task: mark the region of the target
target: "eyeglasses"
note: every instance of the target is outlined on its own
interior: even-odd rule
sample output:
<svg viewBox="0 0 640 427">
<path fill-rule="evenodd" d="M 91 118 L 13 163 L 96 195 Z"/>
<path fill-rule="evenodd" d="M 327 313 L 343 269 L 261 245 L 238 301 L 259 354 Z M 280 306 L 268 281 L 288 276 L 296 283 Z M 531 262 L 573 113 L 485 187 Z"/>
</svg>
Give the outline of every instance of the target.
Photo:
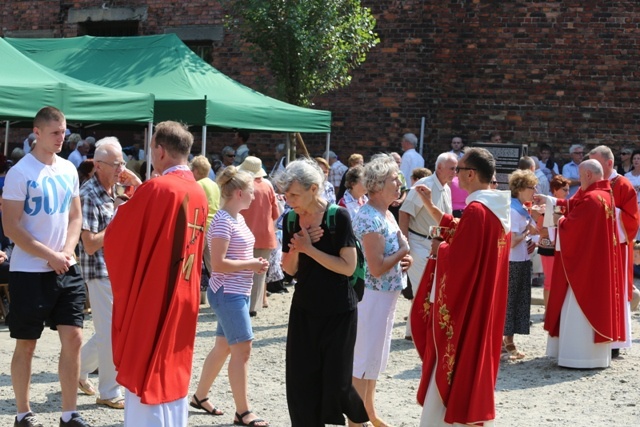
<svg viewBox="0 0 640 427">
<path fill-rule="evenodd" d="M 97 162 L 112 166 L 113 167 L 117 169 L 120 168 L 125 168 L 126 164 L 126 162 L 115 162 L 111 163 L 98 160 Z"/>
<path fill-rule="evenodd" d="M 231 158 L 235 158 L 235 154 L 227 154 L 224 156 Z"/>
<path fill-rule="evenodd" d="M 570 154 L 584 155 L 584 152 L 574 152 Z"/>
<path fill-rule="evenodd" d="M 498 181 L 494 180 L 489 182 L 491 183 L 489 184 L 493 185 L 497 185 L 498 183 Z"/>
<path fill-rule="evenodd" d="M 471 170 L 475 171 L 477 170 L 476 168 L 462 167 L 456 167 L 455 170 L 456 173 L 458 173 L 463 170 Z"/>
</svg>

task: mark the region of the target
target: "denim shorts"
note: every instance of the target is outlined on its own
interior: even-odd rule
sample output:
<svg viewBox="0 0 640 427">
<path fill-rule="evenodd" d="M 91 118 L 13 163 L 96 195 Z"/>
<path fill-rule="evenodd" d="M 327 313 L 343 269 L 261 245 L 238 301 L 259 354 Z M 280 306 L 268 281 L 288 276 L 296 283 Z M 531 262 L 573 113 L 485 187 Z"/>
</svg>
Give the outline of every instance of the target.
<svg viewBox="0 0 640 427">
<path fill-rule="evenodd" d="M 231 345 L 253 340 L 254 336 L 252 330 L 251 322 L 249 314 L 249 308 L 250 296 L 247 295 L 224 293 L 224 286 L 222 286 L 215 292 L 209 287 L 207 291 L 207 295 L 209 303 L 217 317 L 218 325 L 217 324 L 216 336 L 220 336 L 225 337 L 229 345 Z"/>
</svg>

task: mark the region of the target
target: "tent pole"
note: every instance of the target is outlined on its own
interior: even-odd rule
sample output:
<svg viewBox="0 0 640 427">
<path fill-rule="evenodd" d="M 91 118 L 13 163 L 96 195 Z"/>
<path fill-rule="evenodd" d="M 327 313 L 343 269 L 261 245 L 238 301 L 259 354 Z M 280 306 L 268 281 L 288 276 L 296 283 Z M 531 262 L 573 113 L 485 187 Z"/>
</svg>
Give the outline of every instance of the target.
<svg viewBox="0 0 640 427">
<path fill-rule="evenodd" d="M 152 122 L 148 122 L 148 127 L 146 132 L 145 145 L 145 155 L 147 163 L 146 166 L 146 176 L 148 180 L 150 178 L 151 168 L 150 147 L 152 134 L 153 130 L 153 124 Z"/>
<path fill-rule="evenodd" d="M 4 151 L 4 155 L 6 159 L 8 152 L 8 143 L 9 131 L 10 123 L 7 119 L 7 121 L 5 121 L 6 128 L 5 133 Z"/>
<path fill-rule="evenodd" d="M 291 146 L 289 134 L 287 134 L 289 133 L 285 134 L 285 141 L 286 159 L 286 163 L 289 164 L 291 160 Z"/>
<path fill-rule="evenodd" d="M 329 162 L 330 141 L 330 132 L 328 132 L 326 136 L 326 148 L 325 153 L 327 162 Z"/>
<path fill-rule="evenodd" d="M 200 153 L 204 156 L 206 156 L 206 149 L 207 129 L 207 125 L 203 125 L 202 128 L 202 153 Z"/>
<path fill-rule="evenodd" d="M 423 145 L 424 137 L 425 121 L 426 121 L 425 117 L 422 117 L 421 121 L 420 140 L 420 145 L 419 152 L 422 157 L 423 155 Z"/>
</svg>

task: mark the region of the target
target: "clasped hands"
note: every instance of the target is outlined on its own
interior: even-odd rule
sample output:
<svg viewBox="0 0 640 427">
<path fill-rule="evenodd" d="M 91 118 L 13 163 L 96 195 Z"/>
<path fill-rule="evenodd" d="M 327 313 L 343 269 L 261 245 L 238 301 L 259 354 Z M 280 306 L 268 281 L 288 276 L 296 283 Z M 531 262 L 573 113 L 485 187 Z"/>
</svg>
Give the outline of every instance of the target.
<svg viewBox="0 0 640 427">
<path fill-rule="evenodd" d="M 301 253 L 306 253 L 311 248 L 314 243 L 318 242 L 324 233 L 324 230 L 319 226 L 309 226 L 311 227 L 303 228 L 298 232 L 293 235 L 288 245 L 290 251 L 295 251 Z"/>
<path fill-rule="evenodd" d="M 64 252 L 54 252 L 48 260 L 47 264 L 58 274 L 63 274 L 68 271 L 74 259 L 74 255 Z"/>
</svg>

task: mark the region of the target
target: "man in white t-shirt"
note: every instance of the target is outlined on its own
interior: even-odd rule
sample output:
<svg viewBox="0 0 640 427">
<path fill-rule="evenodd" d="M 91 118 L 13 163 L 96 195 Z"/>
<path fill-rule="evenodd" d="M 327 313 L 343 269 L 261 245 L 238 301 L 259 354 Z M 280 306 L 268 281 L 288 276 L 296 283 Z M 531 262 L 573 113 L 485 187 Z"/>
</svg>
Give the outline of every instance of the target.
<svg viewBox="0 0 640 427">
<path fill-rule="evenodd" d="M 412 173 L 413 169 L 424 167 L 424 158 L 415 150 L 418 140 L 416 136 L 412 133 L 408 133 L 403 136 L 401 144 L 403 152 L 402 159 L 400 168 L 405 178 L 410 178 Z"/>
<path fill-rule="evenodd" d="M 17 340 L 11 364 L 12 382 L 16 400 L 17 414 L 14 426 L 42 426 L 30 410 L 29 395 L 32 356 L 45 324 L 58 331 L 61 343 L 59 373 L 62 396 L 62 414 L 59 426 L 89 426 L 76 411 L 77 389 L 79 377 L 79 357 L 82 340 L 83 312 L 86 296 L 85 285 L 74 257 L 74 250 L 78 242 L 82 220 L 77 171 L 71 163 L 57 155 L 62 149 L 66 127 L 66 120 L 63 113 L 54 107 L 44 107 L 35 115 L 34 126 L 37 142 L 32 151 L 28 154 L 8 172 L 4 186 L 3 223 L 5 233 L 15 244 L 11 261 L 9 286 L 11 297 L 8 323 L 11 337 Z"/>
<path fill-rule="evenodd" d="M 408 238 L 413 263 L 407 272 L 415 296 L 417 292 L 431 251 L 430 226 L 439 226 L 439 221 L 435 220 L 427 210 L 416 190 L 412 187 L 400 209 L 399 220 L 399 226 L 404 235 Z M 452 214 L 452 205 L 451 190 L 449 185 L 455 176 L 458 158 L 455 153 L 447 152 L 439 155 L 436 161 L 434 174 L 419 180 L 413 185 L 423 184 L 431 188 L 432 201 L 442 212 Z M 406 323 L 405 338 L 408 339 L 412 336 L 410 322 Z"/>
</svg>

